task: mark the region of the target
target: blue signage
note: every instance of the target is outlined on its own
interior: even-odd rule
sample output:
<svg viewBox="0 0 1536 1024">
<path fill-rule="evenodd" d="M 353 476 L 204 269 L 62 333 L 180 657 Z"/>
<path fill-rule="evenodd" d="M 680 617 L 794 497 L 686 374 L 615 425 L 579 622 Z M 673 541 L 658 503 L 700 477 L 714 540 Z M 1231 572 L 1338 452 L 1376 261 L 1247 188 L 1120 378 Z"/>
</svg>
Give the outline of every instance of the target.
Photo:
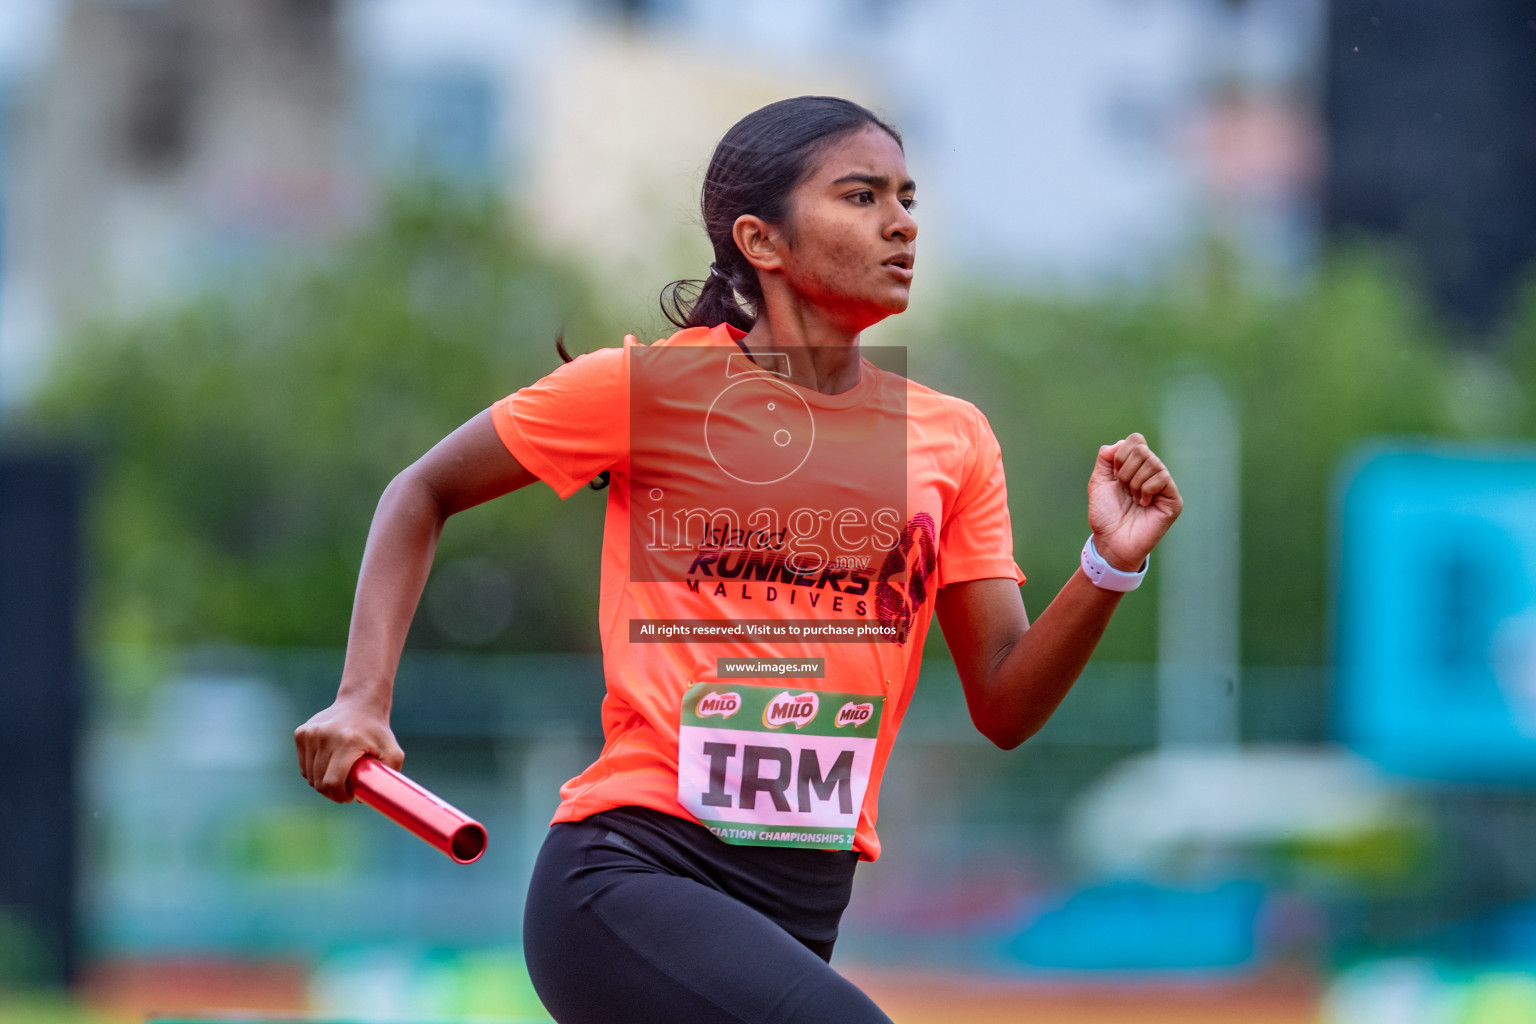
<svg viewBox="0 0 1536 1024">
<path fill-rule="evenodd" d="M 1335 717 L 1342 740 L 1391 771 L 1427 778 L 1477 782 L 1536 781 L 1536 450 L 1498 451 L 1439 449 L 1378 451 L 1356 462 L 1343 487 L 1337 559 L 1339 617 Z"/>
</svg>

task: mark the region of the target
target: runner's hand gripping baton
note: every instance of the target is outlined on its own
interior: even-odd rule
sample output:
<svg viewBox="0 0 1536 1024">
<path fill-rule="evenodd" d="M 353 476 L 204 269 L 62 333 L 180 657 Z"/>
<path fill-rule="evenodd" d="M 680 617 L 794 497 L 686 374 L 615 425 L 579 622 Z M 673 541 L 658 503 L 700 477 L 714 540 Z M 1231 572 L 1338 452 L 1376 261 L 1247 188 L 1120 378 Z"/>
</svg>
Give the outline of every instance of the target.
<svg viewBox="0 0 1536 1024">
<path fill-rule="evenodd" d="M 467 816 L 409 778 L 384 764 L 373 755 L 364 755 L 352 767 L 348 781 L 349 790 L 355 798 L 373 808 L 462 864 L 472 863 L 482 855 L 487 844 L 487 832 L 483 825 Z"/>
</svg>

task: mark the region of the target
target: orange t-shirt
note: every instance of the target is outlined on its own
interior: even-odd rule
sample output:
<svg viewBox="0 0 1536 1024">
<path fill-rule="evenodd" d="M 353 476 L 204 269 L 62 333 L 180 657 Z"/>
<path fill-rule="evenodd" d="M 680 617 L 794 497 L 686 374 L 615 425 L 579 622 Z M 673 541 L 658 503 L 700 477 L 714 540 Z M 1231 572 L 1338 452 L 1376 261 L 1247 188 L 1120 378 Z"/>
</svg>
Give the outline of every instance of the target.
<svg viewBox="0 0 1536 1024">
<path fill-rule="evenodd" d="M 633 341 L 584 354 L 493 405 L 494 426 L 511 455 L 564 498 L 609 470 L 598 614 L 607 690 L 602 709 L 605 744 L 595 763 L 563 786 L 555 822 L 577 820 L 610 808 L 635 804 L 700 821 L 679 799 L 679 743 L 685 717 L 697 725 L 727 724 L 697 717 L 721 712 L 697 704 L 700 685 L 727 699 L 764 680 L 782 698 L 816 703 L 808 694 L 835 693 L 845 708 L 883 706 L 848 829 L 853 848 L 870 861 L 881 852 L 875 828 L 881 774 L 913 691 L 938 588 L 960 580 L 1025 577 L 1014 562 L 1001 451 L 988 422 L 975 406 L 880 369 L 861 355 L 859 383 L 839 395 L 821 394 L 741 363 L 740 331 L 724 325 L 684 330 L 648 346 Z M 735 494 L 760 502 L 798 480 L 788 523 L 801 525 L 790 541 L 835 537 L 868 553 L 786 565 L 773 560 L 787 530 L 742 531 L 689 534 L 679 562 L 632 551 L 642 539 L 681 525 L 685 516 L 663 508 L 665 501 L 721 503 L 714 482 L 724 480 Z M 682 356 L 734 361 L 714 401 L 692 403 L 676 394 L 677 373 L 656 360 Z M 720 658 L 821 658 L 824 674 L 811 678 L 722 676 Z M 658 642 L 654 624 L 749 623 L 780 627 L 775 638 L 737 634 L 678 642 Z M 782 629 L 841 629 L 884 623 L 887 640 L 861 642 L 791 639 Z M 732 449 L 730 402 L 746 400 L 764 435 L 758 448 Z M 844 510 L 877 485 L 882 468 L 894 470 L 895 491 L 881 497 L 887 515 Z M 801 766 L 800 796 L 818 795 L 833 804 L 834 772 L 811 757 L 811 784 Z M 764 772 L 759 788 L 779 806 L 792 805 L 794 766 L 785 759 L 777 780 Z M 676 443 L 658 423 L 703 429 L 702 443 Z M 812 451 L 836 453 L 836 470 L 811 460 Z M 781 729 L 787 720 L 771 722 L 763 709 L 764 729 Z"/>
</svg>

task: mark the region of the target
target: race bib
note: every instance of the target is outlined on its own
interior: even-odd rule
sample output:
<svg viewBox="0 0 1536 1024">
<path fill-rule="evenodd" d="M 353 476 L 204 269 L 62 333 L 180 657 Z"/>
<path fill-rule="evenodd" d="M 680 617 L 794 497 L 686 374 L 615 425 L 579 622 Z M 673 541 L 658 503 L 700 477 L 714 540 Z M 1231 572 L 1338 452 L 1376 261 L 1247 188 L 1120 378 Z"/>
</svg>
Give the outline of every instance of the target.
<svg viewBox="0 0 1536 1024">
<path fill-rule="evenodd" d="M 696 684 L 685 693 L 681 709 L 678 784 L 678 802 L 721 839 L 730 844 L 850 850 L 872 770 L 884 696 L 787 689 L 782 687 L 713 682 Z"/>
</svg>

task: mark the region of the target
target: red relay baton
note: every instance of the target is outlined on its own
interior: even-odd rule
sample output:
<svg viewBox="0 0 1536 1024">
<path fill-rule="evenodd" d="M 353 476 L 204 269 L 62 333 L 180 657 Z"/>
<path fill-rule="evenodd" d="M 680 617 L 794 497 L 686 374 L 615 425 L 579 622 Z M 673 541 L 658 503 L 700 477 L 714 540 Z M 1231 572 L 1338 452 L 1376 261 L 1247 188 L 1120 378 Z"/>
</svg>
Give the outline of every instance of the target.
<svg viewBox="0 0 1536 1024">
<path fill-rule="evenodd" d="M 355 798 L 373 808 L 462 864 L 472 863 L 482 855 L 487 845 L 487 832 L 483 825 L 464 814 L 406 776 L 388 767 L 372 755 L 364 755 L 354 765 L 349 775 L 349 790 Z"/>
</svg>

